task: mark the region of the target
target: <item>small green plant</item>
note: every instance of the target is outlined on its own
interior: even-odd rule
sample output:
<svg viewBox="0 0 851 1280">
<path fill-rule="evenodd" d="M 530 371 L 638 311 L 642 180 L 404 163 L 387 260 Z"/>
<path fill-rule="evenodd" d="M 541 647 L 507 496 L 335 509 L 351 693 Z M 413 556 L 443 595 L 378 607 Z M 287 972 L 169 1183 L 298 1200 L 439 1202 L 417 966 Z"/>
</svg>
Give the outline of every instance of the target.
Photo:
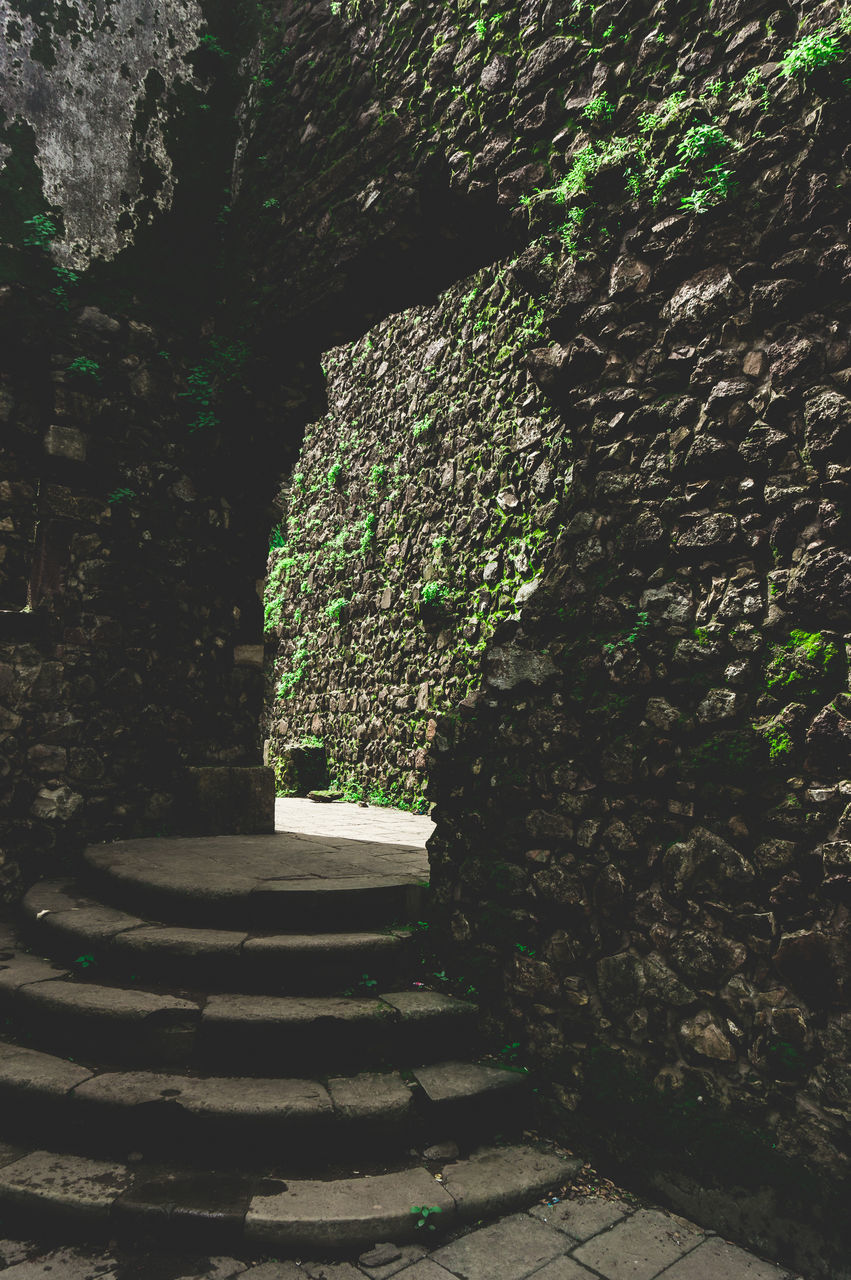
<svg viewBox="0 0 851 1280">
<path fill-rule="evenodd" d="M 387 467 L 383 464 L 375 464 L 371 467 L 369 478 L 372 489 L 376 493 L 380 492 L 386 485 L 387 473 Z"/>
<path fill-rule="evenodd" d="M 304 748 L 316 748 L 321 749 L 324 745 L 323 741 L 315 735 L 311 734 L 302 737 L 299 745 Z"/>
<path fill-rule="evenodd" d="M 76 378 L 89 379 L 99 383 L 101 382 L 100 366 L 98 362 L 85 356 L 81 356 L 74 359 L 67 367 L 66 372 Z"/>
<path fill-rule="evenodd" d="M 231 56 L 229 52 L 223 47 L 218 39 L 214 34 L 208 32 L 201 35 L 199 42 L 199 47 L 223 59 Z"/>
<path fill-rule="evenodd" d="M 51 242 L 58 236 L 58 230 L 52 218 L 45 214 L 37 214 L 24 221 L 24 227 L 28 229 L 23 238 L 23 245 L 44 250 L 49 249 Z"/>
<path fill-rule="evenodd" d="M 77 284 L 79 280 L 78 273 L 68 268 L 53 266 L 52 271 L 58 282 L 50 291 L 57 300 L 57 304 L 62 310 L 69 311 L 70 304 L 68 294 L 68 290 Z"/>
<path fill-rule="evenodd" d="M 564 221 L 558 229 L 559 235 L 569 255 L 574 258 L 577 253 L 582 225 L 586 219 L 588 210 L 580 206 L 574 206 L 568 210 Z"/>
<path fill-rule="evenodd" d="M 788 77 L 806 77 L 817 69 L 837 62 L 843 55 L 842 47 L 837 40 L 823 28 L 803 37 L 788 49 L 781 59 L 779 66 L 780 73 Z"/>
<path fill-rule="evenodd" d="M 415 1225 L 417 1229 L 425 1227 L 429 1230 L 435 1230 L 435 1224 L 429 1221 L 430 1218 L 443 1212 L 439 1206 L 432 1206 L 416 1205 L 411 1207 L 410 1212 L 418 1216 L 418 1220 Z"/>
<path fill-rule="evenodd" d="M 649 615 L 643 611 L 639 611 L 636 616 L 636 620 L 631 631 L 612 642 L 607 643 L 602 646 L 603 652 L 607 653 L 611 653 L 620 647 L 626 644 L 632 644 L 636 642 L 639 636 L 649 624 Z"/>
<path fill-rule="evenodd" d="M 272 209 L 280 207 L 280 200 L 276 197 L 270 197 L 263 201 L 262 206 L 265 209 Z"/>
<path fill-rule="evenodd" d="M 427 418 L 414 421 L 412 425 L 412 435 L 415 440 L 419 441 L 429 433 L 432 423 L 432 419 L 428 416 Z"/>
<path fill-rule="evenodd" d="M 325 612 L 334 624 L 341 625 L 342 619 L 345 614 L 349 602 L 343 597 L 337 597 L 326 605 Z"/>
<path fill-rule="evenodd" d="M 790 631 L 789 639 L 784 646 L 774 645 L 766 674 L 766 688 L 772 693 L 794 685 L 795 695 L 814 696 L 820 692 L 821 677 L 827 674 L 840 654 L 838 648 L 833 642 L 826 640 L 821 632 L 810 633 L 799 629 Z"/>
<path fill-rule="evenodd" d="M 594 123 L 604 123 L 610 121 L 615 113 L 615 106 L 604 92 L 590 100 L 582 110 L 583 117 Z"/>
<path fill-rule="evenodd" d="M 329 469 L 327 475 L 327 483 L 329 488 L 337 488 L 344 473 L 343 464 L 336 460 Z"/>
<path fill-rule="evenodd" d="M 768 87 L 762 76 L 760 69 L 754 67 L 742 78 L 742 86 L 749 96 L 758 102 L 763 111 L 768 110 L 771 101 Z"/>
<path fill-rule="evenodd" d="M 729 148 L 732 144 L 731 140 L 719 127 L 709 124 L 700 124 L 690 127 L 683 136 L 676 148 L 677 154 L 683 161 L 687 163 L 697 158 L 705 156 L 711 151 L 720 148 Z"/>
<path fill-rule="evenodd" d="M 293 665 L 292 669 L 280 675 L 277 690 L 277 698 L 282 699 L 294 697 L 295 690 L 304 677 L 307 667 L 307 642 L 301 638 L 296 647 L 292 659 Z"/>
<path fill-rule="evenodd" d="M 770 726 L 762 731 L 769 748 L 769 756 L 772 761 L 790 752 L 793 746 L 791 738 L 786 730 L 776 726 Z"/>
<path fill-rule="evenodd" d="M 441 611 L 447 608 L 451 598 L 448 588 L 442 583 L 431 581 L 424 584 L 421 590 L 421 602 L 434 611 Z"/>
<path fill-rule="evenodd" d="M 687 195 L 681 198 L 680 205 L 685 211 L 701 214 L 722 202 L 728 197 L 735 186 L 733 171 L 717 164 L 708 169 L 700 185 Z"/>
<path fill-rule="evenodd" d="M 519 1070 L 520 1042 L 515 1041 L 504 1044 L 498 1051 L 498 1056 L 503 1066 Z"/>
<path fill-rule="evenodd" d="M 107 498 L 108 505 L 116 505 L 131 501 L 138 496 L 135 490 L 124 487 L 119 487 L 111 492 Z"/>
<path fill-rule="evenodd" d="M 287 543 L 285 533 L 281 527 L 277 526 L 271 531 L 269 547 L 270 552 L 275 549 L 286 547 Z"/>
<path fill-rule="evenodd" d="M 96 965 L 96 961 L 93 954 L 82 954 L 75 959 L 73 963 L 77 965 L 84 970 Z"/>
<path fill-rule="evenodd" d="M 362 529 L 363 529 L 359 547 L 361 555 L 367 554 L 375 544 L 378 521 L 378 516 L 374 513 L 368 513 L 364 519 Z"/>
</svg>

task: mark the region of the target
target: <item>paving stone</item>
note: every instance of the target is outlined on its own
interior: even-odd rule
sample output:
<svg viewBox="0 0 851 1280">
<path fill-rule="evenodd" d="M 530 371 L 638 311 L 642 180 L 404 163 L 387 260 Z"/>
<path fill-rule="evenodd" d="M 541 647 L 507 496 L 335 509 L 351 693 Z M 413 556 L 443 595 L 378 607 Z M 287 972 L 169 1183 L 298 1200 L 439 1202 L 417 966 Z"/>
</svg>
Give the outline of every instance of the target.
<svg viewBox="0 0 851 1280">
<path fill-rule="evenodd" d="M 75 1087 L 92 1076 L 91 1070 L 57 1057 L 21 1046 L 0 1042 L 0 1088 L 13 1088 L 25 1094 L 37 1093 L 43 1097 L 60 1097 L 66 1095 Z"/>
<path fill-rule="evenodd" d="M 451 1280 L 452 1273 L 436 1263 L 431 1259 L 424 1259 L 403 1271 L 399 1272 L 400 1280 Z"/>
<path fill-rule="evenodd" d="M 228 1257 L 215 1257 L 193 1260 L 189 1260 L 185 1263 L 186 1269 L 182 1274 L 175 1276 L 173 1280 L 230 1280 L 245 1273 L 249 1266 L 247 1262 Z M 133 1280 L 143 1280 L 143 1278 L 134 1276 Z"/>
<path fill-rule="evenodd" d="M 356 1076 L 328 1079 L 327 1087 L 335 1112 L 348 1121 L 376 1118 L 395 1123 L 403 1121 L 412 1112 L 413 1104 L 410 1090 L 397 1073 L 362 1073 Z"/>
<path fill-rule="evenodd" d="M 565 1252 L 570 1245 L 562 1234 L 524 1215 L 514 1215 L 489 1226 L 473 1232 L 434 1252 L 431 1259 L 463 1280 L 517 1280 L 528 1275 L 544 1263 Z"/>
<path fill-rule="evenodd" d="M 524 1206 L 555 1188 L 566 1185 L 581 1166 L 581 1160 L 565 1160 L 549 1153 L 538 1152 L 528 1147 L 516 1146 L 481 1151 L 465 1160 L 445 1166 L 442 1172 L 444 1184 L 458 1206 L 459 1216 L 466 1219 L 510 1211 Z"/>
<path fill-rule="evenodd" d="M 594 1237 L 575 1250 L 576 1259 L 599 1271 L 607 1280 L 653 1280 L 662 1269 L 677 1260 L 685 1253 L 700 1243 L 704 1233 L 684 1220 L 655 1210 L 639 1210 L 633 1215 L 602 1234 Z"/>
<path fill-rule="evenodd" d="M 275 801 L 275 824 L 278 831 L 300 832 L 318 835 L 340 835 L 353 839 L 367 839 L 373 842 L 397 844 L 425 848 L 426 842 L 435 829 L 435 823 L 428 817 L 390 808 L 370 806 L 364 808 L 354 803 L 338 802 L 324 809 L 306 798 L 283 798 Z"/>
<path fill-rule="evenodd" d="M 558 1257 L 533 1274 L 530 1280 L 598 1280 L 597 1273 L 589 1270 L 574 1259 L 567 1257 Z"/>
<path fill-rule="evenodd" d="M 292 1261 L 285 1260 L 283 1261 L 267 1261 L 251 1267 L 245 1274 L 245 1280 L 304 1280 L 304 1273 L 301 1266 Z"/>
<path fill-rule="evenodd" d="M 530 1211 L 533 1216 L 566 1233 L 576 1240 L 582 1242 L 610 1227 L 632 1212 L 632 1208 L 622 1201 L 605 1199 L 600 1197 L 588 1196 L 577 1200 L 567 1199 L 553 1205 L 537 1205 Z"/>
<path fill-rule="evenodd" d="M 117 1259 L 108 1254 L 94 1254 L 90 1251 L 70 1248 L 59 1248 L 29 1260 L 24 1260 L 9 1266 L 2 1273 L 5 1280 L 111 1280 L 118 1265 Z"/>
<path fill-rule="evenodd" d="M 382 1264 L 368 1265 L 364 1259 L 370 1255 L 364 1255 L 357 1261 L 362 1272 L 371 1280 L 389 1280 L 424 1257 L 427 1250 L 420 1244 L 399 1246 L 392 1245 L 388 1246 L 397 1254 L 393 1260 Z"/>
<path fill-rule="evenodd" d="M 467 1099 L 473 1095 L 480 1096 L 487 1093 L 506 1093 L 522 1089 L 526 1079 L 520 1074 L 473 1063 L 459 1062 L 449 1062 L 416 1068 L 413 1073 L 414 1077 L 432 1103 L 450 1102 Z"/>
<path fill-rule="evenodd" d="M 425 1169 L 415 1168 L 390 1174 L 329 1182 L 309 1181 L 292 1182 L 286 1191 L 272 1195 L 259 1195 L 252 1198 L 246 1218 L 245 1237 L 250 1247 L 282 1247 L 313 1250 L 355 1248 L 360 1249 L 377 1239 L 401 1239 L 412 1236 L 415 1224 L 410 1208 L 415 1205 L 439 1206 L 447 1222 L 454 1213 L 454 1202 L 440 1185 Z"/>
<path fill-rule="evenodd" d="M 401 1257 L 401 1250 L 393 1243 L 379 1243 L 372 1249 L 361 1255 L 358 1261 L 360 1265 L 373 1268 L 383 1266 L 398 1261 Z"/>
<path fill-rule="evenodd" d="M 65 1211 L 88 1221 L 105 1220 L 113 1203 L 131 1182 L 131 1176 L 125 1165 L 44 1151 L 36 1151 L 0 1169 L 0 1196 L 6 1203 L 19 1205 L 29 1211 L 37 1209 Z"/>
<path fill-rule="evenodd" d="M 302 1273 L 307 1276 L 309 1280 L 363 1280 L 363 1273 L 351 1264 L 347 1262 L 307 1262 L 302 1264 Z"/>
<path fill-rule="evenodd" d="M 37 1257 L 44 1253 L 44 1245 L 30 1241 L 0 1240 L 0 1270 L 7 1269 L 17 1263 L 25 1261 L 31 1257 Z"/>
<path fill-rule="evenodd" d="M 785 1280 L 789 1273 L 783 1269 L 761 1260 L 734 1245 L 717 1238 L 713 1238 L 706 1241 L 671 1267 L 664 1274 L 664 1280 Z"/>
</svg>

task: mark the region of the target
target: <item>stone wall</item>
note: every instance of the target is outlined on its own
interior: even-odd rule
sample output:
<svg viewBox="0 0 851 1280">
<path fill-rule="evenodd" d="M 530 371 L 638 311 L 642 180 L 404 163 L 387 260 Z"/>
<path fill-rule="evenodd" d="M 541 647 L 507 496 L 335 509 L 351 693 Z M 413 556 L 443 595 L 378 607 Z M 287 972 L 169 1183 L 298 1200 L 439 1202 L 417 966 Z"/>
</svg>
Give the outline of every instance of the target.
<svg viewBox="0 0 851 1280">
<path fill-rule="evenodd" d="M 239 97 L 237 5 L 211 33 L 196 5 L 113 6 L 107 15 L 87 5 L 7 5 L 2 14 L 5 129 L 0 150 L 0 417 L 3 433 L 0 496 L 5 555 L 0 566 L 0 873 L 5 900 L 45 871 L 67 870 L 85 840 L 203 827 L 204 768 L 217 770 L 218 790 L 248 802 L 263 783 L 258 723 L 263 699 L 261 586 L 273 482 L 257 484 L 243 462 L 245 438 L 256 440 L 250 463 L 268 471 L 269 433 L 246 424 L 244 380 L 249 353 L 244 342 L 220 323 L 227 196 L 237 132 L 233 111 Z M 217 812 L 217 820 L 238 824 L 247 817 Z M 231 433 L 231 415 L 239 419 L 238 446 Z"/>
<path fill-rule="evenodd" d="M 287 0 L 250 15 L 244 5 L 205 4 L 206 33 L 188 7 L 181 67 L 158 26 L 143 41 L 58 12 L 33 29 L 29 5 L 13 6 L 29 59 L 4 110 L 4 411 L 13 443 L 0 478 L 8 528 L 0 731 L 6 755 L 2 846 L 7 892 L 90 839 L 177 826 L 194 765 L 258 765 L 260 579 L 279 477 L 304 475 L 274 568 L 287 593 L 275 607 L 319 657 L 309 697 L 289 630 L 281 629 L 275 735 L 330 735 L 341 765 L 369 789 L 391 774 L 412 798 L 425 771 L 439 829 L 432 846 L 436 910 L 458 952 L 442 962 L 478 986 L 493 1022 L 541 1073 L 553 1128 L 611 1150 L 702 1220 L 782 1253 L 810 1276 L 848 1273 L 830 1193 L 843 1185 L 848 1157 L 848 539 L 849 322 L 848 15 L 831 4 L 658 3 L 377 5 L 364 0 Z M 124 121 L 109 190 L 130 183 L 117 222 L 57 206 L 56 119 L 39 117 L 27 95 L 71 69 L 84 34 L 100 66 L 128 81 L 93 131 Z M 420 613 L 428 584 L 447 587 L 445 620 Z M 515 450 L 525 421 L 542 425 L 540 447 Z M 291 465 L 303 422 L 313 422 L 304 466 Z M 328 402 L 323 405 L 320 354 L 333 348 Z M 511 558 L 502 530 L 527 545 L 525 568 Z"/>
<path fill-rule="evenodd" d="M 297 9 L 330 77 L 343 37 L 373 66 L 381 104 L 422 164 L 434 163 L 451 190 L 500 211 L 516 247 L 507 272 L 541 317 L 533 350 L 515 345 L 506 368 L 534 378 L 552 412 L 547 439 L 563 481 L 536 569 L 537 590 L 499 621 L 482 654 L 483 684 L 434 721 L 426 760 L 438 828 L 431 849 L 438 913 L 457 944 L 456 976 L 479 987 L 496 1023 L 550 1082 L 551 1121 L 569 1135 L 609 1133 L 609 1151 L 689 1210 L 790 1258 L 809 1275 L 837 1275 L 835 1191 L 847 1180 L 848 1144 L 848 638 L 849 220 L 845 85 L 849 21 L 834 7 L 713 6 L 708 16 L 667 7 L 526 5 L 502 13 L 450 7 L 438 17 L 408 4 L 378 17 L 366 4 Z M 384 663 L 371 664 L 387 560 L 366 565 L 363 600 L 347 568 L 327 570 L 332 535 L 364 519 L 370 471 L 382 448 L 406 470 L 413 408 L 431 392 L 429 371 L 408 372 L 391 338 L 466 294 L 462 283 L 428 311 L 408 311 L 369 333 L 350 353 L 380 370 L 383 387 L 358 397 L 356 366 L 330 371 L 331 416 L 312 429 L 290 509 L 299 514 L 294 581 L 309 589 L 285 606 L 298 621 L 301 658 L 287 639 L 275 677 L 286 693 L 278 733 L 322 733 L 360 759 L 360 781 L 406 778 L 420 739 L 393 740 L 383 756 L 372 709 L 388 682 Z M 288 254 L 312 234 L 344 276 L 382 199 L 391 229 L 399 168 L 366 184 L 362 168 L 320 165 L 315 187 L 329 197 L 318 221 L 296 190 L 284 213 Z M 328 139 L 345 148 L 345 133 L 328 127 L 335 95 L 314 99 L 293 20 L 284 64 L 293 95 L 323 126 L 288 143 L 315 160 Z M 392 697 L 416 700 L 419 669 L 435 661 L 426 629 L 401 611 Z M 381 429 L 346 453 L 355 501 L 328 489 L 328 472 L 344 459 L 332 440 L 368 402 Z M 417 505 L 410 525 L 413 599 L 421 589 L 432 515 Z M 463 670 L 464 614 L 444 629 L 447 669 Z M 468 592 L 499 543 L 494 524 L 465 568 Z M 502 299 L 488 323 L 513 339 L 520 327 Z M 455 433 L 436 441 L 436 473 L 454 463 Z M 472 482 L 467 503 L 494 511 L 494 489 Z M 467 403 L 486 397 L 490 379 L 470 370 Z M 338 630 L 325 611 L 344 597 L 350 604 Z M 355 228 L 337 239 L 337 196 Z M 477 440 L 474 413 L 459 432 Z"/>
<path fill-rule="evenodd" d="M 326 748 L 333 778 L 354 793 L 420 806 L 435 727 L 434 715 L 447 711 L 481 684 L 481 660 L 495 628 L 534 592 L 544 553 L 558 524 L 569 446 L 521 359 L 540 337 L 541 311 L 500 265 L 480 272 L 445 293 L 436 307 L 421 306 L 384 321 L 360 340 L 325 355 L 329 413 L 311 427 L 285 496 L 284 544 L 272 549 L 266 590 L 267 635 L 279 638 L 272 677 L 270 757 L 280 761 L 286 743 L 319 736 Z"/>
</svg>

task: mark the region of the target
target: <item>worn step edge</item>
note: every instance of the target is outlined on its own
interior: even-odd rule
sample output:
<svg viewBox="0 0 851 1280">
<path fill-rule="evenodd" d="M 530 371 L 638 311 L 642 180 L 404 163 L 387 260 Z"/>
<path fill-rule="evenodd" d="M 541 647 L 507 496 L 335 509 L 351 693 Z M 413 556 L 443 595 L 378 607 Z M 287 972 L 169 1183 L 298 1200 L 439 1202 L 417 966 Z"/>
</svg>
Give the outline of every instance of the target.
<svg viewBox="0 0 851 1280">
<path fill-rule="evenodd" d="M 39 882 L 27 892 L 22 907 L 27 940 L 70 961 L 79 953 L 94 954 L 100 969 L 114 966 L 169 976 L 175 986 L 197 983 L 246 991 L 286 987 L 291 993 L 353 984 L 367 971 L 371 977 L 401 976 L 412 950 L 410 933 L 400 926 L 383 933 L 371 931 L 304 934 L 252 934 L 242 931 L 173 925 L 142 919 L 83 894 L 70 882 Z"/>
<path fill-rule="evenodd" d="M 375 998 L 219 994 L 190 1000 L 134 988 L 71 980 L 74 976 L 39 957 L 19 953 L 0 963 L 0 1011 L 30 1033 L 34 1046 L 72 1050 L 75 1055 L 114 1054 L 109 1060 L 148 1066 L 190 1062 L 237 1062 L 253 1058 L 261 1067 L 264 1054 L 274 1059 L 278 1070 L 288 1070 L 301 1055 L 313 1063 L 328 1058 L 329 1069 L 352 1054 L 361 1064 L 385 1062 L 390 1056 L 441 1058 L 448 1052 L 443 1039 L 472 1040 L 477 1010 L 473 1004 L 431 991 L 384 992 Z M 243 1068 L 237 1074 L 254 1074 Z"/>
<path fill-rule="evenodd" d="M 412 1069 L 410 1085 L 396 1071 L 317 1080 L 194 1076 L 156 1072 L 94 1071 L 72 1061 L 0 1040 L 0 1113 L 6 1116 L 6 1135 L 46 1132 L 63 1145 L 70 1141 L 90 1152 L 140 1150 L 147 1155 L 177 1148 L 223 1146 L 244 1153 L 286 1150 L 286 1141 L 304 1147 L 311 1167 L 356 1142 L 407 1147 L 418 1136 L 427 1143 L 480 1131 L 484 1121 L 504 1131 L 507 1116 L 519 1114 L 526 1079 L 492 1067 L 460 1062 L 445 1062 Z"/>
<path fill-rule="evenodd" d="M 353 874 L 319 879 L 315 876 L 295 877 L 262 887 L 254 885 L 225 893 L 200 881 L 190 886 L 159 881 L 154 874 L 147 878 L 132 867 L 126 868 L 109 863 L 112 846 L 92 846 L 84 851 L 80 880 L 106 902 L 167 922 L 190 925 L 206 923 L 214 927 L 264 929 L 338 932 L 384 925 L 393 920 L 414 920 L 422 913 L 427 885 L 412 874 Z"/>
<path fill-rule="evenodd" d="M 0 1213 L 7 1211 L 43 1233 L 57 1228 L 92 1239 L 105 1236 L 172 1244 L 181 1239 L 205 1239 L 207 1249 L 225 1247 L 247 1253 L 303 1254 L 318 1256 L 354 1254 L 380 1240 L 408 1241 L 417 1238 L 417 1205 L 441 1210 L 432 1220 L 439 1231 L 522 1208 L 571 1182 L 581 1163 L 524 1145 L 483 1150 L 447 1166 L 436 1176 L 420 1165 L 393 1173 L 331 1181 L 261 1179 L 214 1172 L 203 1175 L 174 1168 L 154 1171 L 141 1167 L 42 1150 L 28 1153 L 0 1148 Z"/>
</svg>

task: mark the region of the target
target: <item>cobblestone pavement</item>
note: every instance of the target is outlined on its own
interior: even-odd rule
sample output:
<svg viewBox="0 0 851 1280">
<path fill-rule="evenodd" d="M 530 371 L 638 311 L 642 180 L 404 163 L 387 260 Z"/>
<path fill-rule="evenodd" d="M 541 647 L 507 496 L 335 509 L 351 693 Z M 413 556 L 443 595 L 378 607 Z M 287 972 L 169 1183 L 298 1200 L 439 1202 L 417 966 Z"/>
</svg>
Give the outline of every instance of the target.
<svg viewBox="0 0 851 1280">
<path fill-rule="evenodd" d="M 332 837 L 367 840 L 380 843 L 395 843 L 423 847 L 434 829 L 434 824 L 429 817 L 390 808 L 367 806 L 342 802 L 322 803 L 300 798 L 277 799 L 275 810 L 276 830 Z"/>
<path fill-rule="evenodd" d="M 271 1259 L 248 1262 L 231 1258 L 132 1253 L 108 1246 L 99 1250 L 80 1246 L 50 1249 L 31 1243 L 0 1239 L 0 1269 L 4 1280 L 229 1280 L 240 1275 L 245 1280 L 420 1280 L 576 1280 L 789 1280 L 803 1279 L 660 1209 L 637 1207 L 635 1201 L 610 1194 L 539 1204 L 527 1213 L 514 1214 L 435 1246 L 380 1244 L 353 1262 L 319 1262 Z"/>
</svg>

